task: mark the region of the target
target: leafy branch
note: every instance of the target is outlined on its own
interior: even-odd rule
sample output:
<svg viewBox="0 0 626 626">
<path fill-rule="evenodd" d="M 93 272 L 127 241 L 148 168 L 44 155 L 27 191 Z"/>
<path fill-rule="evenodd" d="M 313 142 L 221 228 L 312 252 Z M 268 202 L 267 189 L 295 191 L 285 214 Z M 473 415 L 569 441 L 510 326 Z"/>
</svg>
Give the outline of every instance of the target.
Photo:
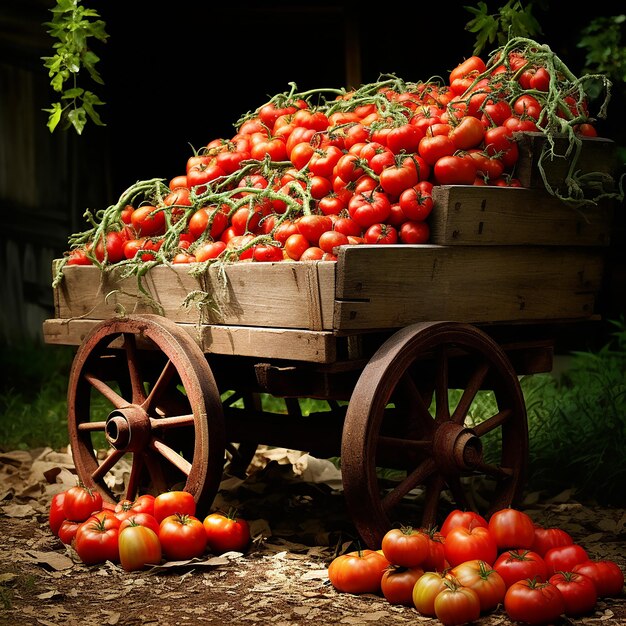
<svg viewBox="0 0 626 626">
<path fill-rule="evenodd" d="M 466 10 L 473 14 L 474 18 L 467 23 L 465 29 L 476 34 L 476 44 L 473 52 L 476 56 L 481 53 L 487 44 L 493 44 L 504 45 L 508 39 L 515 37 L 533 37 L 542 33 L 540 25 L 533 15 L 533 4 L 532 0 L 524 7 L 520 0 L 508 0 L 505 5 L 501 6 L 496 13 L 490 14 L 486 2 L 478 2 L 477 7 L 464 6 Z"/>
<path fill-rule="evenodd" d="M 106 43 L 108 36 L 105 30 L 105 22 L 100 19 L 97 11 L 81 5 L 82 0 L 57 0 L 57 5 L 50 9 L 53 16 L 52 21 L 43 24 L 48 28 L 47 33 L 57 40 L 53 45 L 55 52 L 54 56 L 42 57 L 50 79 L 50 83 L 55 92 L 60 93 L 60 100 L 52 103 L 51 108 L 43 110 L 49 114 L 47 126 L 52 133 L 61 122 L 63 130 L 73 127 L 77 133 L 81 135 L 89 117 L 96 125 L 105 126 L 94 107 L 104 104 L 96 94 L 78 85 L 78 77 L 82 69 L 86 70 L 93 81 L 101 85 L 105 83 L 96 69 L 99 58 L 91 49 L 89 45 L 90 37 Z"/>
</svg>

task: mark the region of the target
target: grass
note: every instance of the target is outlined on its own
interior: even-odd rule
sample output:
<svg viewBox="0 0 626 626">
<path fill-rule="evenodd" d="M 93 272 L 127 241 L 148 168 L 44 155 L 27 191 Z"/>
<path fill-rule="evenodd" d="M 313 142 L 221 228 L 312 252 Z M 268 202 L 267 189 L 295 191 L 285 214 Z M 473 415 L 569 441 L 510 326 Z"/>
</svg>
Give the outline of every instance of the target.
<svg viewBox="0 0 626 626">
<path fill-rule="evenodd" d="M 626 324 L 623 319 L 613 322 L 616 331 L 605 346 L 596 352 L 574 352 L 568 369 L 559 380 L 549 374 L 529 376 L 521 379 L 528 415 L 530 449 L 528 489 L 553 494 L 567 488 L 573 488 L 579 497 L 594 500 L 604 505 L 622 506 L 626 504 L 626 495 L 623 488 L 626 476 Z M 3 388 L 0 392 L 0 450 L 25 449 L 47 446 L 60 450 L 68 444 L 66 417 L 66 393 L 68 376 L 74 348 L 23 344 L 18 347 L 2 348 L 1 356 Z M 304 412 L 323 409 L 327 406 L 304 398 L 301 403 Z M 264 399 L 265 409 L 277 410 L 270 397 Z M 489 395 L 486 391 L 484 399 L 486 413 L 491 413 Z M 472 417 L 479 422 L 481 402 L 477 402 L 477 414 Z"/>
</svg>

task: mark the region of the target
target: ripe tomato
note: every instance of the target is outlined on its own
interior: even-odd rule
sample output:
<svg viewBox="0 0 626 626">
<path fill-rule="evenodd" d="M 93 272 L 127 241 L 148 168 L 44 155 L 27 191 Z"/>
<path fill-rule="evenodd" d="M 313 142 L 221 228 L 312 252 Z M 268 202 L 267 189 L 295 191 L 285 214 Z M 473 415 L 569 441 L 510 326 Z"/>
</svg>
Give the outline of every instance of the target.
<svg viewBox="0 0 626 626">
<path fill-rule="evenodd" d="M 364 233 L 364 238 L 366 243 L 375 244 L 395 244 L 398 240 L 398 231 L 392 226 L 385 223 L 378 223 L 370 226 Z"/>
<path fill-rule="evenodd" d="M 512 621 L 519 621 L 528 624 L 546 624 L 554 621 L 565 612 L 565 604 L 560 591 L 556 586 L 548 582 L 542 582 L 529 579 L 525 579 L 515 583 L 507 590 L 504 600 L 504 607 L 507 614 Z"/>
<path fill-rule="evenodd" d="M 511 169 L 517 161 L 519 156 L 519 147 L 517 143 L 513 138 L 512 131 L 503 126 L 496 126 L 485 131 L 484 142 L 485 150 L 489 156 L 499 156 L 506 169 Z"/>
<path fill-rule="evenodd" d="M 372 224 L 385 222 L 389 215 L 391 210 L 391 204 L 388 197 L 385 193 L 376 191 L 357 193 L 350 199 L 348 206 L 348 211 L 351 218 L 364 229 L 369 228 Z"/>
<path fill-rule="evenodd" d="M 471 588 L 452 583 L 448 583 L 445 587 L 436 597 L 434 603 L 435 616 L 446 626 L 454 626 L 476 621 L 480 616 L 481 609 L 479 596 L 476 591 Z"/>
<path fill-rule="evenodd" d="M 557 587 L 562 594 L 565 606 L 565 615 L 574 617 L 590 613 L 595 607 L 597 600 L 597 593 L 595 585 L 592 579 L 586 575 L 580 573 L 570 572 L 558 572 L 549 578 L 549 582 Z"/>
<path fill-rule="evenodd" d="M 214 512 L 206 516 L 203 521 L 203 524 L 207 538 L 207 546 L 210 551 L 218 555 L 230 551 L 245 552 L 249 546 L 251 541 L 250 529 L 248 522 L 233 512 L 226 515 L 219 512 Z"/>
<path fill-rule="evenodd" d="M 407 244 L 422 244 L 427 243 L 430 237 L 430 227 L 426 222 L 420 221 L 407 220 L 401 224 L 399 231 L 399 238 L 402 243 Z"/>
<path fill-rule="evenodd" d="M 463 117 L 459 123 L 450 131 L 449 135 L 457 149 L 464 150 L 475 148 L 480 145 L 483 140 L 485 129 L 481 121 L 475 117 L 469 115 Z"/>
<path fill-rule="evenodd" d="M 162 552 L 161 545 L 158 534 L 152 529 L 146 526 L 138 525 L 129 525 L 120 532 L 118 539 L 120 563 L 124 570 L 129 571 L 135 571 L 145 569 L 146 565 L 156 565 L 160 564 L 162 557 Z"/>
<path fill-rule="evenodd" d="M 524 94 L 516 99 L 513 105 L 513 111 L 518 117 L 527 116 L 532 118 L 536 121 L 538 120 L 542 110 L 542 106 L 534 96 L 528 94 Z"/>
<path fill-rule="evenodd" d="M 65 493 L 63 501 L 63 511 L 66 519 L 81 522 L 89 518 L 91 514 L 101 509 L 102 505 L 102 497 L 100 493 L 96 491 L 81 485 L 77 485 L 69 488 Z"/>
<path fill-rule="evenodd" d="M 158 535 L 160 524 L 152 514 L 145 512 L 139 512 L 137 513 L 133 513 L 128 517 L 121 521 L 120 526 L 120 532 L 125 528 L 129 526 L 136 525 L 145 526 L 152 529 Z"/>
<path fill-rule="evenodd" d="M 432 571 L 426 571 L 417 581 L 414 586 L 412 594 L 413 604 L 419 613 L 425 616 L 435 617 L 435 600 L 439 593 L 445 589 L 448 578 L 446 574 Z"/>
<path fill-rule="evenodd" d="M 518 581 L 527 578 L 534 578 L 540 581 L 544 581 L 548 579 L 548 570 L 546 564 L 540 555 L 528 550 L 521 550 L 513 549 L 501 553 L 495 561 L 493 565 L 494 569 L 502 576 L 508 588 Z"/>
<path fill-rule="evenodd" d="M 448 155 L 440 157 L 435 163 L 433 171 L 436 181 L 442 185 L 472 185 L 476 177 L 477 167 L 473 159 L 467 156 L 453 155 Z"/>
<path fill-rule="evenodd" d="M 453 509 L 446 517 L 440 529 L 440 532 L 445 538 L 451 529 L 458 527 L 463 527 L 467 529 L 471 529 L 475 527 L 480 526 L 487 528 L 489 523 L 478 513 L 471 511 L 462 511 L 458 509 Z"/>
<path fill-rule="evenodd" d="M 531 517 L 522 511 L 509 507 L 498 510 L 491 515 L 488 526 L 490 531 L 496 542 L 499 551 L 505 550 L 511 548 L 525 548 L 529 549 L 533 544 L 535 535 L 534 530 L 535 527 Z"/>
<path fill-rule="evenodd" d="M 394 565 L 410 568 L 421 566 L 429 555 L 429 538 L 427 534 L 420 530 L 407 526 L 403 526 L 400 528 L 395 528 L 388 531 L 383 537 L 381 544 L 382 551 L 387 560 Z"/>
<path fill-rule="evenodd" d="M 176 513 L 166 517 L 161 521 L 158 535 L 161 545 L 163 554 L 167 560 L 185 560 L 199 557 L 204 553 L 207 543 L 207 536 L 202 521 L 191 514 Z"/>
<path fill-rule="evenodd" d="M 82 522 L 77 522 L 70 520 L 66 519 L 62 521 L 57 534 L 59 538 L 65 545 L 70 545 L 74 539 L 76 535 L 78 528 Z"/>
<path fill-rule="evenodd" d="M 319 215 L 312 214 L 308 215 L 304 215 L 296 219 L 295 223 L 298 229 L 298 232 L 303 235 L 312 246 L 317 246 L 321 235 L 326 232 L 332 229 L 332 221 L 330 217 L 326 215 Z"/>
<path fill-rule="evenodd" d="M 609 560 L 588 560 L 575 565 L 571 569 L 572 572 L 583 574 L 591 578 L 594 582 L 598 597 L 604 597 L 617 596 L 623 594 L 624 580 L 624 573 L 616 562 Z"/>
<path fill-rule="evenodd" d="M 134 500 L 123 499 L 115 505 L 114 510 L 116 514 L 123 512 L 130 512 L 133 514 L 141 512 L 148 513 L 153 516 L 154 512 L 154 503 L 155 497 L 149 493 L 138 497 Z"/>
<path fill-rule="evenodd" d="M 156 496 L 154 502 L 154 516 L 159 523 L 167 517 L 176 514 L 195 516 L 196 508 L 196 503 L 192 494 L 188 492 L 180 490 L 175 490 L 162 493 Z"/>
<path fill-rule="evenodd" d="M 444 571 L 447 566 L 445 556 L 445 550 L 444 546 L 445 538 L 437 531 L 433 529 L 421 529 L 428 535 L 429 541 L 429 555 L 422 565 L 423 569 L 427 571 Z"/>
<path fill-rule="evenodd" d="M 399 197 L 399 204 L 406 219 L 416 221 L 423 221 L 429 217 L 433 207 L 433 200 L 431 194 L 423 191 L 416 186 L 414 186 L 403 191 Z"/>
<path fill-rule="evenodd" d="M 63 504 L 65 496 L 65 492 L 59 492 L 52 497 L 49 510 L 48 519 L 49 527 L 54 534 L 58 536 L 58 532 L 61 525 L 66 518 Z"/>
<path fill-rule="evenodd" d="M 299 260 L 302 261 L 334 260 L 337 258 L 332 258 L 334 255 L 324 252 L 320 247 L 316 246 L 309 246 L 301 255 Z"/>
<path fill-rule="evenodd" d="M 421 139 L 418 152 L 419 156 L 423 158 L 427 165 L 433 166 L 441 157 L 453 155 L 456 150 L 456 146 L 452 140 L 448 135 L 437 135 L 431 136 L 427 135 Z"/>
<path fill-rule="evenodd" d="M 334 230 L 323 232 L 319 240 L 319 247 L 327 253 L 334 253 L 334 249 L 339 246 L 349 244 L 348 238 L 345 234 Z"/>
<path fill-rule="evenodd" d="M 572 537 L 565 531 L 559 528 L 546 528 L 536 525 L 535 526 L 535 536 L 531 549 L 543 557 L 550 548 L 561 546 L 574 544 Z"/>
<path fill-rule="evenodd" d="M 288 257 L 295 261 L 299 260 L 304 252 L 309 248 L 310 244 L 304 235 L 298 233 L 290 235 L 285 241 L 284 250 Z"/>
<path fill-rule="evenodd" d="M 386 569 L 381 580 L 381 589 L 384 596 L 389 603 L 396 605 L 413 606 L 413 599 L 412 595 L 414 586 L 417 581 L 425 572 L 419 567 L 413 567 L 391 566 Z"/>
<path fill-rule="evenodd" d="M 126 239 L 121 231 L 109 231 L 104 237 L 99 239 L 94 249 L 94 254 L 98 261 L 104 262 L 106 256 L 106 262 L 110 264 L 116 263 L 124 259 L 124 246 Z"/>
<path fill-rule="evenodd" d="M 385 570 L 389 567 L 390 563 L 382 553 L 375 550 L 366 549 L 364 550 L 354 551 L 335 557 L 328 566 L 328 579 L 337 591 L 356 594 L 365 593 L 379 593 L 381 589 L 381 583 Z"/>
<path fill-rule="evenodd" d="M 493 565 L 497 555 L 497 546 L 495 540 L 491 535 L 489 529 L 483 526 L 477 526 L 470 529 L 459 526 L 450 530 L 445 538 L 444 547 L 445 557 L 449 564 L 453 567 L 466 561 L 475 560 L 481 560 Z"/>
<path fill-rule="evenodd" d="M 278 262 L 284 260 L 282 248 L 272 245 L 259 244 L 254 246 L 252 257 L 255 262 Z"/>
<path fill-rule="evenodd" d="M 87 255 L 87 247 L 80 247 L 69 251 L 68 256 L 67 265 L 92 265 L 93 263 L 92 259 Z"/>
<path fill-rule="evenodd" d="M 450 573 L 461 585 L 472 588 L 478 595 L 482 612 L 490 611 L 503 601 L 506 591 L 506 583 L 500 574 L 487 562 L 480 560 L 471 560 L 460 564 L 450 570 Z"/>
<path fill-rule="evenodd" d="M 219 240 L 212 242 L 207 242 L 197 247 L 194 252 L 196 261 L 203 262 L 207 260 L 216 258 L 226 249 L 227 245 L 224 241 Z"/>
<path fill-rule="evenodd" d="M 78 527 L 74 541 L 75 550 L 84 564 L 94 564 L 108 561 L 119 563 L 119 554 L 118 539 L 120 522 L 113 514 L 105 515 L 100 518 L 96 517 L 89 518 Z"/>
<path fill-rule="evenodd" d="M 391 129 L 387 135 L 387 148 L 394 154 L 399 154 L 402 152 L 409 154 L 416 153 L 419 147 L 419 143 L 425 133 L 422 129 L 415 125 L 408 122 Z"/>
<path fill-rule="evenodd" d="M 570 545 L 560 546 L 549 549 L 546 553 L 543 558 L 548 569 L 548 575 L 550 576 L 560 571 L 571 571 L 574 566 L 589 560 L 588 552 L 583 547 L 575 543 Z"/>
<path fill-rule="evenodd" d="M 166 225 L 164 211 L 160 210 L 153 206 L 145 205 L 134 210 L 131 216 L 131 223 L 135 231 L 139 237 L 150 237 L 164 234 Z"/>
<path fill-rule="evenodd" d="M 450 85 L 455 80 L 459 78 L 464 78 L 468 76 L 476 76 L 485 72 L 486 68 L 485 62 L 481 58 L 476 55 L 474 55 L 459 64 L 450 72 L 449 81 Z"/>
</svg>

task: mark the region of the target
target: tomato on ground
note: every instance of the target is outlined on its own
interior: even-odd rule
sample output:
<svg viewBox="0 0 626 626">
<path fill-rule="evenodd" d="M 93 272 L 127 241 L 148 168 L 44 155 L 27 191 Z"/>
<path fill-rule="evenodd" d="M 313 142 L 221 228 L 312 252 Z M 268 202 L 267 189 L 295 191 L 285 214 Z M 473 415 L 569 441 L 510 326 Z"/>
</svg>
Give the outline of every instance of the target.
<svg viewBox="0 0 626 626">
<path fill-rule="evenodd" d="M 212 512 L 204 518 L 203 523 L 207 539 L 207 546 L 210 551 L 218 555 L 230 551 L 244 552 L 249 547 L 251 540 L 250 528 L 248 523 L 244 518 L 238 517 L 235 511 L 228 514 L 217 512 Z"/>
<path fill-rule="evenodd" d="M 148 564 L 157 565 L 161 562 L 162 556 L 162 552 L 161 545 L 158 534 L 151 528 L 137 524 L 130 524 L 120 531 L 118 539 L 120 562 L 124 570 L 129 571 L 143 570 Z"/>
<path fill-rule="evenodd" d="M 337 591 L 356 594 L 365 593 L 379 593 L 381 589 L 381 583 L 384 572 L 391 565 L 382 552 L 369 549 L 364 550 L 354 551 L 335 557 L 328 566 L 328 576 L 331 583 Z"/>
</svg>

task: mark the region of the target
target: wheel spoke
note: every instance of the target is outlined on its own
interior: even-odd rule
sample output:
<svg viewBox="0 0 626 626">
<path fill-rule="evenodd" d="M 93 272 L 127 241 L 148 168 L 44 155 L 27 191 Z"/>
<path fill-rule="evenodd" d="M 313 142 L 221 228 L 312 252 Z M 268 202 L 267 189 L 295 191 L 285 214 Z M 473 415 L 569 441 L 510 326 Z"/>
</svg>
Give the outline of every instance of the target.
<svg viewBox="0 0 626 626">
<path fill-rule="evenodd" d="M 506 479 L 511 478 L 514 474 L 513 468 L 503 467 L 498 465 L 486 463 L 479 463 L 474 466 L 473 470 L 476 472 L 481 473 L 500 479 Z"/>
<path fill-rule="evenodd" d="M 131 333 L 124 333 L 124 346 L 126 353 L 127 362 L 132 391 L 132 402 L 135 404 L 142 404 L 145 399 L 145 391 L 143 385 L 143 380 L 139 370 L 139 360 L 136 343 L 135 335 Z"/>
<path fill-rule="evenodd" d="M 144 466 L 144 457 L 140 454 L 133 454 L 133 461 L 130 474 L 126 488 L 126 498 L 131 500 L 136 498 L 139 492 L 140 477 Z"/>
<path fill-rule="evenodd" d="M 115 465 L 124 455 L 126 451 L 120 450 L 115 450 L 107 456 L 107 458 L 91 473 L 91 477 L 94 481 L 98 481 L 102 479 Z"/>
<path fill-rule="evenodd" d="M 435 384 L 436 413 L 435 422 L 449 421 L 450 417 L 448 394 L 448 356 L 445 345 L 438 348 L 435 360 L 436 379 Z"/>
<path fill-rule="evenodd" d="M 383 508 L 386 512 L 392 510 L 400 501 L 407 494 L 415 487 L 425 482 L 429 475 L 433 472 L 435 467 L 433 459 L 428 458 L 421 463 L 402 481 L 390 492 L 383 498 L 382 503 Z"/>
<path fill-rule="evenodd" d="M 512 416 L 512 409 L 507 408 L 478 424 L 472 427 L 472 429 L 477 436 L 481 437 L 501 426 Z"/>
<path fill-rule="evenodd" d="M 106 425 L 106 421 L 98 421 L 94 422 L 83 422 L 79 423 L 77 427 L 79 431 L 85 431 L 90 432 L 95 431 L 99 431 L 104 432 Z"/>
<path fill-rule="evenodd" d="M 378 445 L 379 449 L 392 450 L 399 450 L 429 454 L 432 449 L 432 439 L 424 440 L 408 439 L 385 436 L 380 436 L 378 440 Z"/>
<path fill-rule="evenodd" d="M 489 369 L 489 365 L 485 360 L 472 374 L 454 411 L 451 417 L 452 421 L 458 424 L 462 424 L 469 411 L 471 405 L 480 389 Z"/>
<path fill-rule="evenodd" d="M 433 428 L 433 416 L 430 414 L 429 409 L 425 402 L 422 394 L 416 386 L 413 378 L 407 370 L 400 380 L 400 384 L 407 397 L 407 401 L 410 407 L 411 416 L 416 418 L 420 424 L 427 432 L 431 432 Z"/>
<path fill-rule="evenodd" d="M 184 427 L 194 425 L 194 414 L 186 414 L 188 415 L 173 416 L 161 418 L 150 418 L 151 429 L 155 429 L 159 428 L 164 429 Z"/>
<path fill-rule="evenodd" d="M 114 408 L 120 408 L 128 405 L 128 401 L 122 397 L 106 383 L 89 373 L 85 373 L 84 377 L 87 382 L 107 400 L 112 404 Z"/>
<path fill-rule="evenodd" d="M 458 508 L 462 510 L 474 510 L 474 508 L 468 500 L 466 491 L 461 484 L 459 476 L 446 476 L 446 482 L 448 487 Z"/>
<path fill-rule="evenodd" d="M 435 523 L 439 501 L 439 499 L 444 487 L 444 481 L 440 474 L 436 474 L 427 482 L 425 496 L 424 507 L 422 519 L 423 525 L 427 527 L 431 526 Z"/>
<path fill-rule="evenodd" d="M 156 451 L 148 450 L 143 453 L 143 460 L 150 476 L 153 489 L 158 493 L 162 493 L 168 490 L 168 487 L 160 460 L 160 456 Z"/>
<path fill-rule="evenodd" d="M 159 439 L 153 439 L 151 442 L 151 447 L 163 457 L 180 470 L 187 476 L 190 474 L 193 465 L 185 459 L 173 449 Z"/>
<path fill-rule="evenodd" d="M 149 394 L 143 404 L 143 407 L 149 414 L 162 393 L 168 390 L 168 386 L 177 371 L 175 366 L 171 360 L 168 360 L 157 380 L 150 391 Z"/>
</svg>

